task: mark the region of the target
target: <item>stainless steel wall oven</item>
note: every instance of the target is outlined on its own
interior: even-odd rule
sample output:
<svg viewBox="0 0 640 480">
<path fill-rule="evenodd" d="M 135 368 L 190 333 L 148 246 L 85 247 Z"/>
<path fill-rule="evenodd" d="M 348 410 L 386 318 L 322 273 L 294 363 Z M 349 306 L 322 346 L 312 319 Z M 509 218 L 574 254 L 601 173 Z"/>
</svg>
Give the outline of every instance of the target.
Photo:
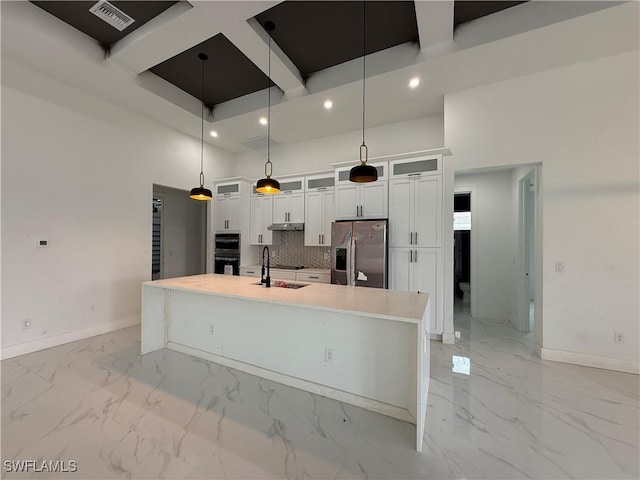
<svg viewBox="0 0 640 480">
<path fill-rule="evenodd" d="M 234 233 L 217 233 L 215 237 L 214 264 L 214 273 L 219 274 L 226 274 L 239 275 L 240 259 L 240 234 Z"/>
</svg>

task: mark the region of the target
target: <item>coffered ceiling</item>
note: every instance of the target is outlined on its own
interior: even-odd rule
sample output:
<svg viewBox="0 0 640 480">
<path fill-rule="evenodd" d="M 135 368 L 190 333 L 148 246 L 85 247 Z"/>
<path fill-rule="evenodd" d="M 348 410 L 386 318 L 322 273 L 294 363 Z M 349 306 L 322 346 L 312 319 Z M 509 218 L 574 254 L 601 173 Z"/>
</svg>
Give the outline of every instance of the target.
<svg viewBox="0 0 640 480">
<path fill-rule="evenodd" d="M 96 2 L 22 2 L 2 1 L 2 57 L 8 59 L 199 138 L 200 130 L 200 52 L 208 53 L 204 102 L 213 109 L 207 128 L 218 131 L 218 138 L 207 137 L 206 141 L 236 153 L 247 151 L 246 142 L 264 136 L 266 128 L 257 122 L 266 110 L 268 39 L 263 23 L 271 20 L 277 25 L 272 35 L 272 136 L 278 143 L 289 143 L 359 129 L 361 120 L 362 52 L 362 2 L 322 1 L 192 1 L 119 1 L 111 2 L 136 21 L 120 32 L 88 11 Z M 369 1 L 366 5 L 367 39 L 367 127 L 441 113 L 445 93 L 633 48 L 636 5 L 626 6 L 627 12 L 608 8 L 624 2 L 572 1 L 560 2 L 426 1 Z M 407 85 L 412 76 L 422 79 L 418 88 L 411 90 Z M 330 112 L 321 106 L 328 98 L 334 102 Z M 3 83 L 11 84 L 11 77 L 3 73 Z M 28 88 L 16 80 L 14 88 Z"/>
</svg>

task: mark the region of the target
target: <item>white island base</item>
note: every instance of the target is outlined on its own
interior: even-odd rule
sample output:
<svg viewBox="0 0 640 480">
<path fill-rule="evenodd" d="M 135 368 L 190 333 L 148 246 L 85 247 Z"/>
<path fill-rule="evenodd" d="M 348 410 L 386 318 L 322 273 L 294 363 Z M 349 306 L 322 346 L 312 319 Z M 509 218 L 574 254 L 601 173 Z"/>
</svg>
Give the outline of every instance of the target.
<svg viewBox="0 0 640 480">
<path fill-rule="evenodd" d="M 256 284 L 256 278 L 208 274 L 143 283 L 141 354 L 164 348 L 176 350 L 261 377 L 416 424 L 416 450 L 421 452 L 429 384 L 429 294 L 312 283 L 298 290 L 278 287 L 265 288 Z"/>
</svg>

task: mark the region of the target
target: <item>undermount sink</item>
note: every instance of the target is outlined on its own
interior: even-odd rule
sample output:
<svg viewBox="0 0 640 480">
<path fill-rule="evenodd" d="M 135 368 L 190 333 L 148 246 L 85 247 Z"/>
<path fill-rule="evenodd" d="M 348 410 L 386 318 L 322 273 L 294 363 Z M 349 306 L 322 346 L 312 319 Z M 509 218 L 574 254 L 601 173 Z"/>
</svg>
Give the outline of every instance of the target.
<svg viewBox="0 0 640 480">
<path fill-rule="evenodd" d="M 271 287 L 276 287 L 294 289 L 298 289 L 309 285 L 310 284 L 295 283 L 291 282 L 287 282 L 279 280 L 272 280 L 271 285 Z M 253 285 L 257 285 L 259 286 L 264 285 L 260 282 L 256 282 L 258 283 L 253 283 Z"/>
</svg>

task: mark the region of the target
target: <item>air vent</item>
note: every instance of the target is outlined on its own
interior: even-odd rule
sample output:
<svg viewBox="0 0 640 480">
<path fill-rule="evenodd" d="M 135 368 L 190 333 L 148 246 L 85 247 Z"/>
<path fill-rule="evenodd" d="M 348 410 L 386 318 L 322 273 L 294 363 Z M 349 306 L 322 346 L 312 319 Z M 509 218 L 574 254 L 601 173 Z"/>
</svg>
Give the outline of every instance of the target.
<svg viewBox="0 0 640 480">
<path fill-rule="evenodd" d="M 130 25 L 135 22 L 135 20 L 107 1 L 101 0 L 96 3 L 89 11 L 98 17 L 118 30 L 122 31 Z"/>
<path fill-rule="evenodd" d="M 261 136 L 250 138 L 240 144 L 252 150 L 256 150 L 268 147 L 267 146 L 267 136 Z M 270 144 L 272 147 L 280 144 L 271 138 Z"/>
</svg>

